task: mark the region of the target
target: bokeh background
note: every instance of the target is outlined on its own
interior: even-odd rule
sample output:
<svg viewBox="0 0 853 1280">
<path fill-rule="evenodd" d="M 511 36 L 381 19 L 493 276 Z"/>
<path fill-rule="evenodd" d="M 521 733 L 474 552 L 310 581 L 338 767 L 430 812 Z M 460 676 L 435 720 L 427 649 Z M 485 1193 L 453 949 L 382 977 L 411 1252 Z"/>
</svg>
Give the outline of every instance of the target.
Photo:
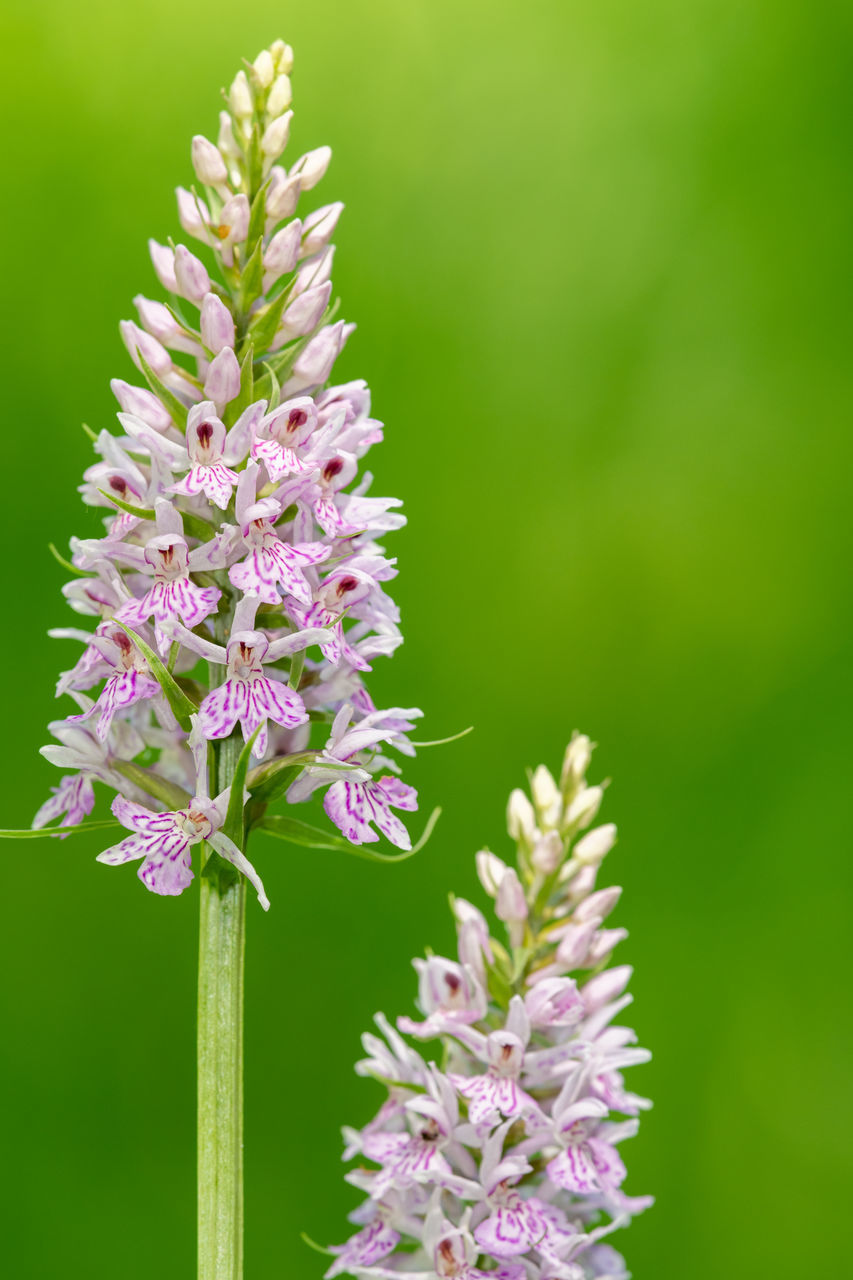
<svg viewBox="0 0 853 1280">
<path fill-rule="evenodd" d="M 355 1195 L 341 1180 L 338 1125 L 368 1119 L 380 1093 L 350 1071 L 373 1012 L 411 1010 L 413 953 L 451 947 L 448 889 L 477 898 L 471 855 L 483 842 L 504 850 L 503 803 L 527 765 L 557 762 L 573 727 L 600 741 L 593 774 L 614 778 L 605 809 L 622 831 L 609 871 L 627 889 L 616 921 L 632 929 L 620 957 L 636 965 L 634 1024 L 656 1057 L 632 1082 L 657 1100 L 630 1152 L 630 1191 L 657 1193 L 658 1206 L 619 1240 L 637 1280 L 841 1276 L 848 1266 L 851 1179 L 850 1004 L 850 298 L 852 10 L 838 0 L 645 0 L 326 0 L 324 4 L 10 1 L 3 20 L 3 583 L 3 826 L 26 825 L 56 777 L 40 757 L 56 671 L 71 659 L 44 631 L 68 621 L 46 544 L 91 528 L 74 488 L 91 455 L 78 423 L 110 424 L 109 377 L 131 373 L 116 327 L 135 293 L 157 290 L 144 242 L 176 231 L 172 189 L 189 178 L 189 136 L 215 130 L 219 86 L 279 34 L 296 45 L 294 154 L 328 141 L 336 155 L 321 198 L 345 200 L 335 277 L 347 318 L 359 321 L 339 372 L 369 378 L 388 439 L 373 459 L 378 491 L 403 496 L 411 525 L 394 539 L 407 643 L 374 677 L 377 702 L 422 705 L 428 738 L 476 725 L 468 739 L 423 754 L 410 771 L 426 807 L 445 806 L 437 837 L 417 860 L 394 869 L 258 841 L 254 850 L 275 906 L 267 918 L 250 906 L 247 1044 L 247 1269 L 252 1280 L 319 1277 L 324 1265 L 299 1239 L 342 1240 Z M 159 901 L 126 873 L 96 865 L 97 843 L 3 844 L 2 1005 L 3 1257 L 10 1276 L 184 1280 L 194 1269 L 194 895 Z"/>
</svg>

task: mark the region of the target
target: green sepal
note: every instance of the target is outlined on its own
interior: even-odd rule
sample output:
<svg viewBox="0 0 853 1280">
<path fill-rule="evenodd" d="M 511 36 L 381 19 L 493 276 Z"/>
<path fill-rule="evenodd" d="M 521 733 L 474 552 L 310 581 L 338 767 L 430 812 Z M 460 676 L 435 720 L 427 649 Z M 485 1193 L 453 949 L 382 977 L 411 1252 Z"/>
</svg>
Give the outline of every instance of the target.
<svg viewBox="0 0 853 1280">
<path fill-rule="evenodd" d="M 185 432 L 186 428 L 187 408 L 159 378 L 140 352 L 136 351 L 142 371 L 151 389 L 157 396 L 169 414 L 178 429 Z"/>
<path fill-rule="evenodd" d="M 278 758 L 265 764 L 257 766 L 248 773 L 246 784 L 255 800 L 267 803 L 282 793 L 282 789 L 274 784 L 284 771 L 299 769 L 304 765 L 316 762 L 317 752 L 309 751 Z"/>
<path fill-rule="evenodd" d="M 96 576 L 89 572 L 80 569 L 64 558 L 53 543 L 49 543 L 47 547 L 57 562 L 67 571 L 79 576 L 83 577 Z"/>
<path fill-rule="evenodd" d="M 244 842 L 244 793 L 249 762 L 255 743 L 262 726 L 259 724 L 243 748 L 235 766 L 232 778 L 227 813 L 222 829 L 224 834 L 230 838 L 241 850 Z"/>
<path fill-rule="evenodd" d="M 300 338 L 289 343 L 279 352 L 264 362 L 279 381 L 284 380 L 291 370 L 293 365 L 301 351 L 307 343 L 307 338 Z"/>
<path fill-rule="evenodd" d="M 253 349 L 251 342 L 243 355 L 240 368 L 240 389 L 235 399 L 230 402 L 224 416 L 225 424 L 229 427 L 233 426 L 244 410 L 254 401 Z"/>
<path fill-rule="evenodd" d="M 201 345 L 202 339 L 200 331 L 193 328 L 183 315 L 172 305 L 169 302 L 163 303 L 171 316 L 186 335 Z"/>
<path fill-rule="evenodd" d="M 261 135 L 259 126 L 256 121 L 253 125 L 247 154 L 244 149 L 247 161 L 247 172 L 249 191 L 256 191 L 261 185 L 263 178 L 263 157 L 261 149 Z"/>
<path fill-rule="evenodd" d="M 300 1237 L 307 1246 L 316 1252 L 325 1256 L 335 1256 L 332 1250 L 322 1246 L 317 1243 L 302 1230 Z"/>
<path fill-rule="evenodd" d="M 268 402 L 268 411 L 272 411 L 278 407 L 281 401 L 281 389 L 279 381 L 275 373 L 266 361 L 261 364 L 265 372 L 256 383 L 256 393 L 259 399 L 266 398 Z M 267 392 L 267 382 L 270 386 Z"/>
<path fill-rule="evenodd" d="M 216 534 L 217 530 L 210 522 L 192 513 L 177 509 L 183 520 L 184 531 L 204 542 L 211 540 Z M 129 514 L 153 522 L 156 518 L 156 512 L 152 509 L 144 508 L 129 504 L 117 498 L 109 492 L 99 488 L 98 492 L 121 510 Z"/>
<path fill-rule="evenodd" d="M 113 761 L 113 768 L 149 795 L 163 802 L 171 811 L 185 809 L 193 799 L 184 789 L 147 769 L 130 761 Z"/>
<path fill-rule="evenodd" d="M 122 826 L 114 819 L 106 820 L 106 819 L 62 827 L 60 826 L 18 830 L 4 829 L 0 830 L 0 839 L 17 839 L 40 838 L 59 834 L 63 835 L 89 831 L 108 829 Z"/>
<path fill-rule="evenodd" d="M 262 293 L 263 277 L 263 241 L 259 240 L 241 270 L 240 283 L 240 310 L 247 315 L 251 306 Z"/>
<path fill-rule="evenodd" d="M 158 681 L 167 701 L 182 729 L 189 733 L 191 727 L 189 717 L 197 712 L 198 708 L 187 696 L 177 683 L 158 656 L 151 648 L 134 630 L 118 620 L 112 620 L 129 635 L 146 659 L 152 676 Z"/>
<path fill-rule="evenodd" d="M 292 658 L 288 685 L 291 689 L 298 690 L 299 685 L 304 668 L 305 658 L 305 650 L 303 649 L 294 654 Z"/>
<path fill-rule="evenodd" d="M 149 521 L 155 521 L 155 510 L 144 508 L 133 505 L 115 497 L 107 491 L 98 488 L 98 492 L 119 509 L 133 516 Z"/>
<path fill-rule="evenodd" d="M 264 234 L 266 221 L 266 212 L 265 203 L 269 180 L 258 191 L 251 205 L 249 226 L 247 236 L 247 246 L 251 252 L 257 242 L 261 240 Z"/>
<path fill-rule="evenodd" d="M 428 841 L 441 812 L 440 808 L 436 808 L 431 815 L 420 839 L 410 850 L 395 854 L 383 854 L 362 846 L 353 845 L 345 839 L 296 819 L 281 815 L 264 816 L 258 824 L 258 829 L 266 831 L 280 839 L 311 848 L 339 851 L 370 861 L 385 863 L 395 863 L 405 861 L 416 855 Z"/>
<path fill-rule="evenodd" d="M 466 736 L 475 730 L 473 725 L 455 734 L 439 740 L 425 741 L 411 741 L 411 745 L 420 748 L 424 748 L 449 744 Z"/>
<path fill-rule="evenodd" d="M 258 351 L 265 351 L 270 345 L 274 338 L 279 326 L 283 310 L 288 300 L 288 296 L 286 292 L 280 295 L 254 316 L 248 330 L 247 337 Z"/>
</svg>

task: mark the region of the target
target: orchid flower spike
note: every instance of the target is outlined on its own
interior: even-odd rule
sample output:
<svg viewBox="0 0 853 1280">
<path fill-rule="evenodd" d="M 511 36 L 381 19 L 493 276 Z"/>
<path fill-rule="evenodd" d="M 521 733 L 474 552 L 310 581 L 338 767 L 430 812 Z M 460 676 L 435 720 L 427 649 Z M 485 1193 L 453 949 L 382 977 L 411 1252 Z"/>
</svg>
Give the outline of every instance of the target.
<svg viewBox="0 0 853 1280">
<path fill-rule="evenodd" d="M 505 937 L 491 937 L 486 917 L 473 904 L 454 899 L 459 959 L 434 956 L 417 961 L 419 1020 L 401 1016 L 395 1029 L 381 1014 L 376 1017 L 383 1038 L 366 1034 L 359 1074 L 373 1076 L 389 1090 L 376 1116 L 360 1130 L 345 1128 L 346 1157 L 360 1160 L 347 1179 L 367 1197 L 349 1217 L 357 1229 L 344 1244 L 332 1247 L 326 1280 L 345 1273 L 366 1280 L 390 1280 L 401 1275 L 427 1280 L 629 1280 L 624 1260 L 605 1238 L 652 1203 L 651 1197 L 626 1194 L 621 1144 L 636 1133 L 640 1114 L 652 1104 L 627 1089 L 622 1071 L 649 1058 L 631 1029 L 615 1021 L 630 1002 L 628 965 L 606 966 L 622 931 L 602 927 L 619 898 L 619 889 L 596 887 L 596 877 L 615 828 L 597 827 L 581 837 L 601 798 L 584 780 L 592 748 L 588 738 L 574 737 L 559 785 L 543 766 L 532 775 L 532 797 L 514 791 L 508 811 L 508 830 L 517 850 L 513 866 L 485 850 L 476 855 L 477 872 Z M 442 1052 L 423 1057 L 400 1033 L 421 1041 L 442 1040 Z M 593 839 L 599 852 L 595 860 L 578 849 Z"/>
<path fill-rule="evenodd" d="M 97 856 L 108 865 L 138 860 L 141 883 L 158 895 L 180 895 L 194 879 L 193 861 L 214 851 L 267 898 L 244 850 L 251 826 L 282 834 L 283 813 L 321 789 L 332 828 L 314 829 L 316 846 L 349 848 L 384 839 L 405 853 L 413 843 L 400 816 L 417 809 L 417 792 L 400 780 L 394 754 L 414 754 L 407 735 L 420 711 L 377 711 L 364 681 L 376 657 L 392 653 L 402 640 L 398 611 L 386 590 L 397 569 L 380 543 L 404 522 L 396 498 L 369 496 L 365 456 L 384 436 L 364 381 L 335 382 L 334 365 L 354 326 L 333 318 L 332 237 L 344 206 L 334 201 L 306 214 L 299 201 L 324 178 L 332 154 L 325 146 L 287 157 L 292 116 L 292 49 L 278 40 L 233 80 L 217 131 L 187 145 L 188 183 L 177 191 L 179 231 L 168 243 L 149 242 L 160 297 L 136 296 L 136 317 L 119 325 L 129 362 L 111 385 L 117 402 L 117 426 L 97 433 L 80 490 L 84 503 L 103 513 L 103 536 L 72 539 L 66 600 L 92 629 L 62 628 L 52 634 L 84 646 L 59 680 L 58 693 L 76 704 L 50 726 L 55 741 L 42 754 L 66 772 L 33 819 L 34 829 L 58 836 L 84 828 L 104 792 L 115 822 L 131 832 Z M 224 784 L 239 773 L 238 796 Z M 208 770 L 221 794 L 209 797 Z"/>
</svg>

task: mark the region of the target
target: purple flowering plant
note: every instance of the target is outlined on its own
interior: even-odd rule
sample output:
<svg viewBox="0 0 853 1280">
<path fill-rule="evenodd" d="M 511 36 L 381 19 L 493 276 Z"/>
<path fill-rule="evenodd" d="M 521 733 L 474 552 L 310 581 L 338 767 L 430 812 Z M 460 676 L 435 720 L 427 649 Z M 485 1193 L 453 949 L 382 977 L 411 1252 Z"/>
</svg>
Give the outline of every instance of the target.
<svg viewBox="0 0 853 1280">
<path fill-rule="evenodd" d="M 637 1132 L 639 1114 L 652 1104 L 627 1089 L 622 1071 L 649 1058 L 630 1029 L 615 1022 L 629 1002 L 630 966 L 610 964 L 612 953 L 626 932 L 605 924 L 622 890 L 597 884 L 602 861 L 616 840 L 613 824 L 593 826 L 604 790 L 585 781 L 593 744 L 577 733 L 567 747 L 559 783 L 543 765 L 531 775 L 531 797 L 516 789 L 508 802 L 508 830 L 517 847 L 514 867 L 485 849 L 476 855 L 477 872 L 505 936 L 496 938 L 483 912 L 466 900 L 451 898 L 458 939 L 458 958 L 417 958 L 419 1020 L 401 1016 L 394 1028 L 381 1013 L 375 1018 L 382 1035 L 366 1034 L 357 1073 L 378 1080 L 387 1093 L 375 1117 L 360 1130 L 344 1128 L 345 1159 L 360 1161 L 345 1177 L 367 1198 L 349 1217 L 359 1230 L 334 1249 L 325 1280 L 344 1274 L 370 1280 L 630 1280 L 623 1259 L 606 1238 L 653 1202 L 650 1197 L 626 1195 L 621 1144 Z M 399 1033 L 432 1046 L 424 1055 Z"/>
<path fill-rule="evenodd" d="M 291 124 L 291 49 L 279 40 L 238 73 L 227 93 L 216 144 L 199 135 L 192 140 L 193 186 L 177 191 L 178 217 L 187 243 L 149 243 L 154 270 L 167 300 L 136 296 L 137 318 L 119 326 L 136 375 L 112 381 L 119 430 L 90 433 L 95 460 L 83 474 L 82 501 L 103 511 L 104 536 L 70 539 L 70 559 L 53 552 L 72 576 L 62 594 L 87 625 L 50 633 L 77 650 L 56 692 L 75 709 L 49 726 L 54 740 L 41 754 L 65 772 L 27 831 L 2 835 L 64 838 L 76 832 L 123 827 L 126 833 L 97 856 L 110 867 L 135 861 L 143 886 L 161 896 L 183 894 L 198 874 L 201 903 L 199 1002 L 199 1276 L 206 1280 L 235 1280 L 242 1275 L 242 996 L 246 885 L 269 907 L 261 877 L 246 855 L 249 832 L 259 828 L 292 843 L 394 862 L 417 851 L 401 816 L 417 809 L 416 791 L 401 780 L 398 758 L 413 755 L 414 708 L 376 709 L 365 681 L 376 658 L 392 654 L 402 640 L 398 610 L 386 590 L 397 569 L 380 542 L 405 522 L 397 498 L 374 496 L 364 457 L 384 436 L 364 381 L 335 384 L 332 369 L 354 326 L 338 318 L 330 279 L 340 202 L 305 210 L 303 199 L 325 175 L 332 153 L 324 146 L 282 164 Z M 321 792 L 329 826 L 316 828 L 293 815 L 293 808 Z M 110 819 L 91 819 L 98 785 L 113 794 Z M 373 850 L 383 837 L 396 852 Z"/>
</svg>

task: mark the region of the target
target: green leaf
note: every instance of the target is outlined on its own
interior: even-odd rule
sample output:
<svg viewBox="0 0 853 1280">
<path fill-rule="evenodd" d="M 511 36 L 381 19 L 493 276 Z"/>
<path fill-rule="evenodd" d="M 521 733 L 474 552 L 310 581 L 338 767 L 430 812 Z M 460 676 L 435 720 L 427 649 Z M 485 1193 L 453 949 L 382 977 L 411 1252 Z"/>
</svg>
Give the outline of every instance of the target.
<svg viewBox="0 0 853 1280">
<path fill-rule="evenodd" d="M 41 838 L 59 834 L 74 834 L 80 832 L 93 831 L 114 828 L 121 826 L 115 819 L 99 820 L 63 827 L 44 827 L 36 829 L 28 829 L 18 830 L 4 829 L 0 830 L 0 838 L 7 839 L 24 839 Z"/>
<path fill-rule="evenodd" d="M 353 845 L 345 839 L 296 819 L 281 815 L 267 815 L 258 823 L 258 829 L 267 831 L 277 838 L 311 848 L 339 851 L 370 861 L 386 863 L 395 863 L 407 860 L 420 851 L 428 840 L 441 812 L 440 808 L 436 808 L 431 815 L 421 838 L 410 850 L 395 854 L 384 854 L 363 846 Z"/>
<path fill-rule="evenodd" d="M 283 310 L 288 300 L 288 295 L 285 291 L 272 302 L 254 316 L 248 330 L 248 337 L 252 342 L 256 350 L 263 352 L 270 346 L 279 327 Z"/>
<path fill-rule="evenodd" d="M 260 723 L 243 748 L 235 766 L 232 778 L 227 813 L 222 830 L 241 850 L 244 842 L 244 793 L 249 762 L 255 743 L 262 726 Z"/>
<path fill-rule="evenodd" d="M 230 402 L 224 416 L 225 423 L 229 427 L 233 426 L 243 411 L 252 403 L 254 398 L 253 357 L 253 348 L 250 342 L 241 363 L 241 370 L 240 389 L 236 398 Z"/>
<path fill-rule="evenodd" d="M 49 543 L 48 548 L 52 555 L 61 566 L 69 572 L 78 576 L 86 577 L 95 576 L 87 571 L 81 570 L 63 557 L 53 543 Z"/>
<path fill-rule="evenodd" d="M 186 428 L 187 409 L 174 393 L 162 382 L 139 351 L 137 351 L 138 357 L 142 371 L 151 389 L 158 397 L 179 430 L 185 432 Z"/>
<path fill-rule="evenodd" d="M 148 769 L 129 761 L 113 761 L 113 768 L 148 794 L 163 802 L 171 810 L 179 810 L 187 807 L 193 798 L 184 789 Z"/>
<path fill-rule="evenodd" d="M 263 241 L 259 240 L 242 268 L 240 280 L 240 310 L 247 315 L 251 306 L 262 293 L 263 277 Z"/>
<path fill-rule="evenodd" d="M 176 718 L 183 729 L 188 732 L 190 728 L 189 717 L 198 710 L 197 705 L 190 700 L 174 679 L 158 656 L 150 647 L 135 631 L 118 620 L 112 620 L 123 629 L 131 638 L 145 657 L 152 675 L 158 682 Z"/>
<path fill-rule="evenodd" d="M 98 492 L 119 509 L 131 515 L 145 520 L 152 521 L 155 519 L 155 510 L 135 506 L 117 498 L 109 492 L 99 488 Z"/>
</svg>

